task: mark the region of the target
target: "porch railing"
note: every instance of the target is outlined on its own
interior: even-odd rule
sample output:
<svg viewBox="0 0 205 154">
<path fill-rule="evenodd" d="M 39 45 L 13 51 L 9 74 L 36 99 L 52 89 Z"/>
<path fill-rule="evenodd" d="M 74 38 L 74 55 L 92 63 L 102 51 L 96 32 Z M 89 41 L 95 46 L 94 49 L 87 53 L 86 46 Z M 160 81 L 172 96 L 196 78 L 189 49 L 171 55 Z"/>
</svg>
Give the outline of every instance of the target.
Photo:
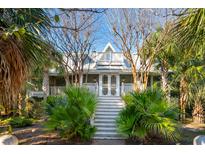
<svg viewBox="0 0 205 154">
<path fill-rule="evenodd" d="M 63 92 L 65 88 L 65 86 L 50 86 L 50 95 L 57 95 Z M 89 91 L 93 92 L 94 93 L 98 94 L 98 84 L 96 83 L 83 83 L 83 86 L 87 87 Z"/>
<path fill-rule="evenodd" d="M 120 88 L 121 94 L 122 95 L 126 94 L 126 93 L 134 91 L 133 90 L 133 84 L 131 83 L 122 83 Z M 99 92 L 99 88 L 97 83 L 83 83 L 83 86 L 88 88 L 89 91 L 95 93 L 97 96 Z M 65 88 L 65 86 L 50 86 L 50 95 L 57 95 L 63 92 Z"/>
<path fill-rule="evenodd" d="M 131 83 L 122 83 L 121 86 L 121 95 L 125 95 L 126 93 L 134 91 L 133 90 L 133 84 Z"/>
<path fill-rule="evenodd" d="M 89 91 L 95 93 L 97 96 L 98 94 L 98 84 L 96 83 L 83 83 L 83 86 L 87 87 Z"/>
<path fill-rule="evenodd" d="M 50 86 L 50 95 L 57 95 L 63 92 L 65 88 L 65 86 Z"/>
</svg>

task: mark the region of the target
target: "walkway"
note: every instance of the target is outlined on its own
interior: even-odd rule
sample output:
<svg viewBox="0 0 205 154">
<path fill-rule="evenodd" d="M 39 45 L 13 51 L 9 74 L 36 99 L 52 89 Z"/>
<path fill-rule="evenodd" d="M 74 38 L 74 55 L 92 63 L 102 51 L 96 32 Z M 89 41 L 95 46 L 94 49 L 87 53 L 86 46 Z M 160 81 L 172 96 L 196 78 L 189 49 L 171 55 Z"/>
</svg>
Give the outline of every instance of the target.
<svg viewBox="0 0 205 154">
<path fill-rule="evenodd" d="M 125 145 L 125 140 L 93 140 L 93 143 L 91 144 L 96 145 Z"/>
</svg>

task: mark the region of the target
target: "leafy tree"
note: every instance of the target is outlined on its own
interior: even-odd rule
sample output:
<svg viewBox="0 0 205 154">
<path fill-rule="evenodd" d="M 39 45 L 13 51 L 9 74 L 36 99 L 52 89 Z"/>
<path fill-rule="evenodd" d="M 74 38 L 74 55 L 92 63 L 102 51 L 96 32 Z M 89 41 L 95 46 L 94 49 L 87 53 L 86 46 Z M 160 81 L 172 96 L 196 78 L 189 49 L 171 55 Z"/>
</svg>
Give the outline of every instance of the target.
<svg viewBox="0 0 205 154">
<path fill-rule="evenodd" d="M 139 91 L 147 88 L 148 78 L 149 72 L 151 71 L 151 67 L 153 63 L 159 47 L 158 43 L 162 42 L 163 37 L 158 40 L 156 46 L 150 46 L 149 39 L 150 41 L 150 34 L 154 31 L 155 27 L 158 22 L 159 18 L 154 14 L 158 11 L 155 9 L 111 9 L 107 14 L 110 29 L 113 33 L 114 41 L 117 47 L 122 51 L 124 56 L 130 64 L 132 73 L 133 81 L 133 87 L 135 91 Z M 139 80 L 143 87 L 142 89 L 141 86 Z M 149 46 L 149 48 L 146 47 Z"/>
</svg>

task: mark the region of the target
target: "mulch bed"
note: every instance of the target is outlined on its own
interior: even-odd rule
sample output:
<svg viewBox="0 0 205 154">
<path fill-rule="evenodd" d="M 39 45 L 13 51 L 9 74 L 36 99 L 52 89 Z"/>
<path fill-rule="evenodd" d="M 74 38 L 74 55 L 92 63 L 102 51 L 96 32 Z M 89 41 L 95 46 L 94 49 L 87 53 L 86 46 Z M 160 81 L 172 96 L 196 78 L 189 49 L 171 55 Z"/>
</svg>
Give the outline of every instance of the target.
<svg viewBox="0 0 205 154">
<path fill-rule="evenodd" d="M 80 142 L 79 140 L 71 141 L 66 140 L 61 138 L 60 137 L 57 133 L 54 133 L 46 132 L 43 127 L 43 120 L 41 120 L 30 126 L 22 128 L 13 128 L 13 135 L 15 135 L 19 140 L 19 144 L 22 145 L 86 145 L 95 144 L 95 142 L 96 141 Z M 174 143 L 175 142 L 169 142 L 162 139 L 156 137 L 151 139 L 144 143 L 143 143 L 138 140 L 128 139 L 123 143 L 130 145 L 138 145 L 142 144 L 147 145 L 174 145 L 178 144 L 185 145 L 192 145 L 194 137 L 198 136 L 199 135 L 205 135 L 205 124 L 200 125 L 194 124 L 189 124 L 191 123 L 183 125 L 183 126 L 181 130 L 181 138 L 178 142 Z M 102 144 L 100 141 L 101 145 L 105 143 L 105 140 Z M 99 143 L 96 142 L 98 145 Z"/>
<path fill-rule="evenodd" d="M 179 141 L 175 142 L 166 141 L 162 139 L 156 137 L 149 140 L 144 143 L 136 139 L 128 139 L 124 142 L 129 145 L 161 145 L 174 145 L 178 144 L 183 145 L 193 145 L 193 140 L 196 136 L 201 135 L 205 135 L 205 124 L 198 124 L 190 122 L 189 123 L 182 125 L 182 127 L 180 131 L 181 136 Z"/>
<path fill-rule="evenodd" d="M 13 128 L 13 132 L 12 134 L 16 136 L 18 138 L 20 146 L 21 145 L 71 145 L 76 144 L 74 145 L 81 144 L 91 144 L 91 142 L 87 142 L 73 141 L 68 141 L 64 139 L 61 139 L 59 135 L 57 133 L 53 133 L 47 132 L 45 131 L 42 125 L 43 121 L 39 121 L 31 126 L 20 128 Z"/>
</svg>

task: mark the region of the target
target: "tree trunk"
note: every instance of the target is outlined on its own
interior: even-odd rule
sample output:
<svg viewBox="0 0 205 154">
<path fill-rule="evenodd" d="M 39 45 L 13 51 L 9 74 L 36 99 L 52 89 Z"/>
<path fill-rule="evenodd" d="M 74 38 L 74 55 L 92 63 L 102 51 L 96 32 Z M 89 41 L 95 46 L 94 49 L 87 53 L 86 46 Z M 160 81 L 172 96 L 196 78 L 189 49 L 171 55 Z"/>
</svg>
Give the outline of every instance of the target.
<svg viewBox="0 0 205 154">
<path fill-rule="evenodd" d="M 49 71 L 48 67 L 45 67 L 43 73 L 43 78 L 42 89 L 44 93 L 44 98 L 48 98 L 46 97 L 49 96 Z"/>
<path fill-rule="evenodd" d="M 143 91 L 147 89 L 148 77 L 148 73 L 146 72 L 144 72 L 143 77 L 143 83 L 142 81 L 143 85 Z"/>
<path fill-rule="evenodd" d="M 66 83 L 66 87 L 70 84 L 69 77 L 68 75 L 64 75 L 65 83 Z"/>
<path fill-rule="evenodd" d="M 75 73 L 75 86 L 77 86 L 78 82 L 78 75 L 79 74 Z"/>
<path fill-rule="evenodd" d="M 161 84 L 162 82 L 161 87 L 166 96 L 167 100 L 170 100 L 169 94 L 168 79 L 168 68 L 166 68 L 162 63 L 161 70 Z"/>
<path fill-rule="evenodd" d="M 82 86 L 83 84 L 83 73 L 80 73 L 79 76 L 79 86 Z"/>
<path fill-rule="evenodd" d="M 196 100 L 194 106 L 192 114 L 194 124 L 195 123 L 204 123 L 204 112 L 203 107 L 200 101 L 198 100 Z"/>
<path fill-rule="evenodd" d="M 137 82 L 137 73 L 136 66 L 134 65 L 132 65 L 132 71 L 133 81 L 133 85 L 134 91 L 139 92 L 139 86 Z"/>
<path fill-rule="evenodd" d="M 180 95 L 179 102 L 180 114 L 180 118 L 182 122 L 184 121 L 186 117 L 185 116 L 185 109 L 188 99 L 188 83 L 184 76 L 182 78 L 181 76 L 180 83 Z"/>
</svg>

